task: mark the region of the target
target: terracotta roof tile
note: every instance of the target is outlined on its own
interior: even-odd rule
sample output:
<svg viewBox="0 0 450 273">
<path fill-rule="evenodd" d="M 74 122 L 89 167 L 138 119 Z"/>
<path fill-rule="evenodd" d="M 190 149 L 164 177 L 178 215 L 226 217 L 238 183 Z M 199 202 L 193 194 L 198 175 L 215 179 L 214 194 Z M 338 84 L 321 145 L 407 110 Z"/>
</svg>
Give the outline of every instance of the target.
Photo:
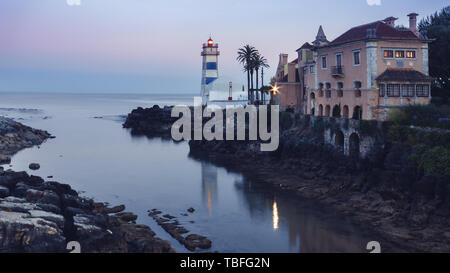
<svg viewBox="0 0 450 273">
<path fill-rule="evenodd" d="M 375 22 L 355 27 L 349 30 L 331 42 L 328 46 L 336 45 L 349 42 L 363 40 L 370 38 L 375 39 L 381 39 L 416 40 L 421 40 L 412 31 L 408 30 L 400 30 L 396 28 L 389 25 L 382 21 L 377 21 Z M 371 36 L 367 36 L 371 28 L 374 32 Z"/>
<path fill-rule="evenodd" d="M 415 70 L 409 69 L 388 69 L 376 78 L 377 81 L 398 81 L 425 82 L 430 82 L 434 80 L 434 78 L 426 75 L 421 72 Z"/>
</svg>

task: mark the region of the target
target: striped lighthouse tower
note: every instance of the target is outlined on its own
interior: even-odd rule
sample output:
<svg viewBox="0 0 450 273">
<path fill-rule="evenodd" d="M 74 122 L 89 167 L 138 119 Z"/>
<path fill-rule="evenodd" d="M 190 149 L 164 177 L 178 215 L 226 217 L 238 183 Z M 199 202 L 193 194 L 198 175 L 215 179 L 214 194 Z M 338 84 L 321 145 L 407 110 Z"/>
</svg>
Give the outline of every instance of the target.
<svg viewBox="0 0 450 273">
<path fill-rule="evenodd" d="M 211 90 L 213 82 L 218 79 L 218 56 L 221 54 L 218 50 L 218 44 L 214 44 L 213 40 L 210 37 L 207 43 L 203 44 L 203 49 L 201 55 L 203 59 L 202 66 L 202 81 L 201 86 L 202 104 L 207 106 L 209 99 L 209 93 Z"/>
</svg>

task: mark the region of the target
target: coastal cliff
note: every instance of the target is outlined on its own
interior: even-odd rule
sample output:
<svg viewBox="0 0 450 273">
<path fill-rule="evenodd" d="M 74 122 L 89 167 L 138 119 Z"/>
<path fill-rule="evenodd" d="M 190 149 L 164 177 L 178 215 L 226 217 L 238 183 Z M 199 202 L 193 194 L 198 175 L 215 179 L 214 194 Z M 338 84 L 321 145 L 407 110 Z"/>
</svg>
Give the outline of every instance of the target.
<svg viewBox="0 0 450 273">
<path fill-rule="evenodd" d="M 22 252 L 45 253 L 68 253 L 67 242 L 75 241 L 79 243 L 83 253 L 93 252 L 110 253 L 146 252 L 155 253 L 174 252 L 169 243 L 156 237 L 154 232 L 148 226 L 136 224 L 137 215 L 126 212 L 123 205 L 111 208 L 104 204 L 82 197 L 68 185 L 52 181 L 46 181 L 40 177 L 10 170 L 4 170 L 0 166 L 0 253 Z M 7 118 L 0 117 L 0 156 L 1 164 L 9 164 L 11 155 L 20 150 L 35 145 L 39 145 L 52 136 L 47 132 L 31 128 Z"/>
<path fill-rule="evenodd" d="M 425 172 L 411 158 L 414 154 L 414 147 L 398 136 L 386 125 L 379 126 L 365 122 L 358 123 L 360 135 L 369 135 L 373 138 L 371 149 L 366 151 L 364 158 L 344 155 L 340 149 L 326 141 L 324 134 L 336 134 L 337 129 L 334 121 L 312 123 L 308 121 L 309 117 L 296 115 L 289 113 L 283 113 L 280 117 L 280 145 L 277 151 L 268 153 L 260 152 L 259 141 L 190 141 L 190 156 L 201 160 L 205 160 L 234 171 L 238 171 L 254 180 L 271 184 L 304 197 L 320 201 L 325 205 L 334 207 L 341 213 L 349 216 L 354 222 L 371 230 L 378 235 L 387 251 L 430 252 L 450 252 L 450 233 L 448 229 L 450 222 L 450 185 L 447 177 Z M 151 124 L 153 118 L 145 115 L 149 110 L 140 109 L 131 112 L 125 124 L 133 130 L 138 129 L 142 134 L 155 136 L 161 130 L 167 135 L 170 131 L 169 119 L 163 120 L 164 126 L 160 122 Z M 160 115 L 170 116 L 170 108 L 152 107 Z M 448 135 L 443 135 L 443 144 Z M 159 129 L 153 130 L 154 125 Z"/>
</svg>

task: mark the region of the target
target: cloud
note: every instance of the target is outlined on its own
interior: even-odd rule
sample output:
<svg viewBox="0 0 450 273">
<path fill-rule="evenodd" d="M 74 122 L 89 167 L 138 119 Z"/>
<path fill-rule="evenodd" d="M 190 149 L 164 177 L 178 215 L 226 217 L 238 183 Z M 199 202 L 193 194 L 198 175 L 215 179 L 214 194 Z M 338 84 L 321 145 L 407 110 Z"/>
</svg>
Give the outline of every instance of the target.
<svg viewBox="0 0 450 273">
<path fill-rule="evenodd" d="M 66 0 L 67 5 L 72 6 L 80 6 L 81 4 L 81 0 Z"/>
<path fill-rule="evenodd" d="M 366 0 L 368 5 L 371 6 L 381 6 L 381 0 Z"/>
</svg>

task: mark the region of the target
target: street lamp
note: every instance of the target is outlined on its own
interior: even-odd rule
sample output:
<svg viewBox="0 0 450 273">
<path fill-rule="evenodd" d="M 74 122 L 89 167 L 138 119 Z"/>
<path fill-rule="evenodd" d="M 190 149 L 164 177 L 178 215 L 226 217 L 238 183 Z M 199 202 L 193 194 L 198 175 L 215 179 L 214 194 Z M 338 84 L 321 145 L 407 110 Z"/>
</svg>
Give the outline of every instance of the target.
<svg viewBox="0 0 450 273">
<path fill-rule="evenodd" d="M 276 94 L 279 93 L 279 88 L 276 82 L 274 85 L 271 85 L 271 88 L 269 92 L 271 92 L 271 99 L 270 103 L 271 105 L 275 103 L 274 102 L 273 99 Z"/>
</svg>

